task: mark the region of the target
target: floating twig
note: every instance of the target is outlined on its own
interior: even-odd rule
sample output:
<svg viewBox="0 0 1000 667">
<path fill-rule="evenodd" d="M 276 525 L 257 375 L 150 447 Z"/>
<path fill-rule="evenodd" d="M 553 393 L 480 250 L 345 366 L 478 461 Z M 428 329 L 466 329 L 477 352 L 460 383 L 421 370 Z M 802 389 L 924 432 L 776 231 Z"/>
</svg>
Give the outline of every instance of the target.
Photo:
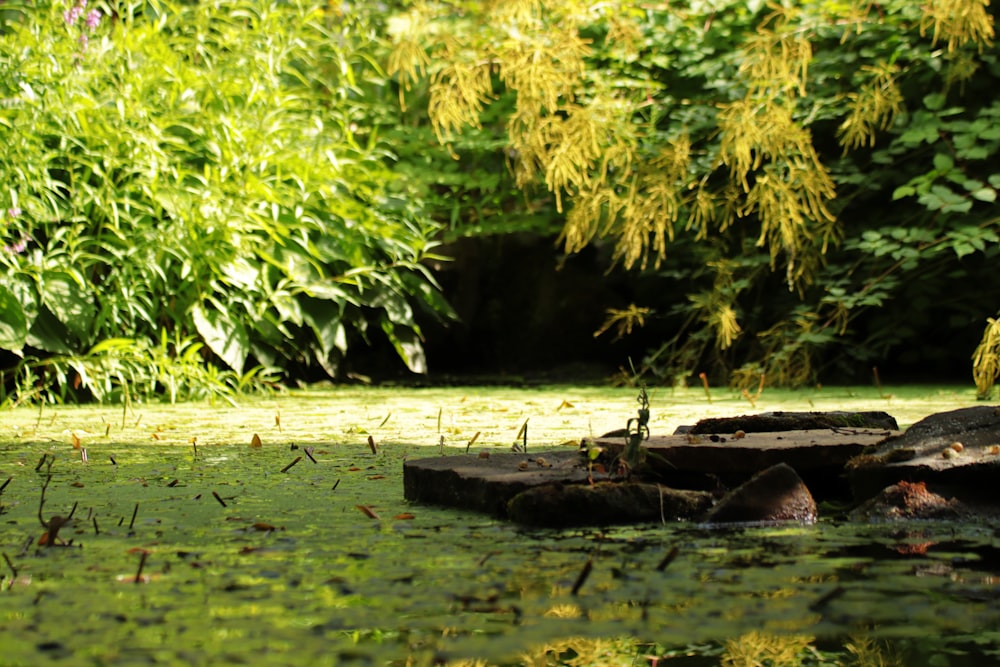
<svg viewBox="0 0 1000 667">
<path fill-rule="evenodd" d="M 571 590 L 571 595 L 576 597 L 589 576 L 593 568 L 593 559 L 592 557 L 587 560 L 579 574 Z"/>
<path fill-rule="evenodd" d="M 92 517 L 92 521 L 94 529 L 95 535 L 99 535 L 101 533 L 100 532 L 97 520 L 96 515 Z"/>
<path fill-rule="evenodd" d="M 710 392 L 709 384 L 706 372 L 699 373 L 699 378 L 701 379 L 705 394 L 709 404 L 713 403 L 712 402 L 712 398 Z"/>
<path fill-rule="evenodd" d="M 75 513 L 78 506 L 78 502 L 74 502 L 74 503 L 69 514 L 67 518 L 67 521 L 72 519 Z"/>
<path fill-rule="evenodd" d="M 828 604 L 828 603 L 844 594 L 847 590 L 842 586 L 838 585 L 826 593 L 809 605 L 809 609 L 814 612 L 819 611 Z"/>
<path fill-rule="evenodd" d="M 515 442 L 512 448 L 513 450 L 525 453 L 527 452 L 528 424 L 530 418 L 526 418 L 515 439 Z"/>
<path fill-rule="evenodd" d="M 117 466 L 117 462 L 114 456 L 113 455 L 109 455 L 109 459 L 112 465 Z"/>
<path fill-rule="evenodd" d="M 391 410 L 377 427 L 380 428 L 386 424 L 392 415 L 392 414 Z"/>
<path fill-rule="evenodd" d="M 304 448 L 303 450 L 305 454 L 312 463 L 317 464 L 316 459 L 312 456 L 313 447 L 309 446 Z"/>
<path fill-rule="evenodd" d="M 295 465 L 302 459 L 302 456 L 297 456 L 293 461 L 280 470 L 281 473 L 285 473 Z"/>
<path fill-rule="evenodd" d="M 873 367 L 872 370 L 875 382 L 880 398 L 885 399 L 892 398 L 892 395 L 888 395 L 884 393 L 881 381 L 880 380 L 879 372 L 877 367 Z"/>
<path fill-rule="evenodd" d="M 657 565 L 655 569 L 659 572 L 663 572 L 677 556 L 679 552 L 679 548 L 677 546 L 673 546 L 661 560 Z"/>
<path fill-rule="evenodd" d="M 86 463 L 89 461 L 88 456 L 87 449 L 85 448 L 81 448 L 81 462 Z"/>
<path fill-rule="evenodd" d="M 226 503 L 216 491 L 212 491 L 213 496 L 222 507 L 227 507 Z"/>
<path fill-rule="evenodd" d="M 144 549 L 141 553 L 138 568 L 135 577 L 134 584 L 142 583 L 142 574 L 149 552 Z"/>
<path fill-rule="evenodd" d="M 0 486 L 0 494 L 2 494 L 5 489 L 13 479 L 11 475 L 10 477 L 6 478 L 8 479 L 1 485 Z"/>
<path fill-rule="evenodd" d="M 133 512 L 128 528 L 129 532 L 132 533 L 139 506 L 136 502 Z"/>
<path fill-rule="evenodd" d="M 338 478 L 331 489 L 331 491 L 335 491 L 339 485 L 340 481 L 340 478 Z"/>
<path fill-rule="evenodd" d="M 468 442 L 467 444 L 466 453 L 468 453 L 471 447 L 479 437 L 481 432 L 477 431 L 473 436 Z"/>
<path fill-rule="evenodd" d="M 179 484 L 179 480 L 175 478 L 166 485 L 171 488 L 175 487 Z"/>
<path fill-rule="evenodd" d="M 11 560 L 5 552 L 2 553 L 3 558 L 8 566 L 12 573 L 12 581 L 18 577 L 18 570 L 13 564 Z"/>
<path fill-rule="evenodd" d="M 34 470 L 35 472 L 39 472 L 41 468 L 46 462 L 48 458 L 49 454 L 44 452 Z"/>
</svg>

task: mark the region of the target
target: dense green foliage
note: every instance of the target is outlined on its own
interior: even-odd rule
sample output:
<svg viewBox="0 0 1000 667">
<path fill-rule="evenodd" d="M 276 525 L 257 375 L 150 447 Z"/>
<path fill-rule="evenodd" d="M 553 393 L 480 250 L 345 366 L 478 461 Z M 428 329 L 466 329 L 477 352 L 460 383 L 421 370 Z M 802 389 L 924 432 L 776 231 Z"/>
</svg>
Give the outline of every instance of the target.
<svg viewBox="0 0 1000 667">
<path fill-rule="evenodd" d="M 349 347 L 369 338 L 369 324 L 380 329 L 411 370 L 423 371 L 424 362 L 415 306 L 447 317 L 449 310 L 421 261 L 430 255 L 435 227 L 406 195 L 371 124 L 380 107 L 380 70 L 371 57 L 373 32 L 364 18 L 301 2 L 231 1 L 214 3 L 128 2 L 91 5 L 80 3 L 5 4 L 0 42 L 0 129 L 0 201 L 6 211 L 0 230 L 6 247 L 0 255 L 0 348 L 9 351 L 6 390 L 14 378 L 21 397 L 29 397 L 33 387 L 60 393 L 79 386 L 100 397 L 117 391 L 170 392 L 171 398 L 261 383 L 281 368 L 303 373 L 320 368 L 335 376 Z"/>
<path fill-rule="evenodd" d="M 869 369 L 891 352 L 904 357 L 909 349 L 935 371 L 935 349 L 923 339 L 971 348 L 1000 297 L 988 268 L 998 253 L 997 209 L 1000 102 L 995 99 L 1000 70 L 993 38 L 995 9 L 981 0 L 939 0 L 928 3 L 716 3 L 658 8 L 623 0 L 593 6 L 571 2 L 417 3 L 393 22 L 394 51 L 390 61 L 410 109 L 427 104 L 428 127 L 463 160 L 472 151 L 466 192 L 482 192 L 482 154 L 494 153 L 494 172 L 505 166 L 529 196 L 521 210 L 537 213 L 547 197 L 548 215 L 532 217 L 545 232 L 557 218 L 569 253 L 606 238 L 614 244 L 617 263 L 647 271 L 655 298 L 612 314 L 609 325 L 659 319 L 674 334 L 646 359 L 646 369 L 663 379 L 681 379 L 705 367 L 741 386 L 756 386 L 762 374 L 771 382 L 794 385 L 817 380 L 825 367 Z M 481 229 L 482 206 L 450 214 Z M 977 365 L 979 390 L 987 394 L 996 374 Z M 494 232 L 507 214 L 495 207 Z M 499 135 L 507 138 L 502 152 L 494 148 Z"/>
</svg>

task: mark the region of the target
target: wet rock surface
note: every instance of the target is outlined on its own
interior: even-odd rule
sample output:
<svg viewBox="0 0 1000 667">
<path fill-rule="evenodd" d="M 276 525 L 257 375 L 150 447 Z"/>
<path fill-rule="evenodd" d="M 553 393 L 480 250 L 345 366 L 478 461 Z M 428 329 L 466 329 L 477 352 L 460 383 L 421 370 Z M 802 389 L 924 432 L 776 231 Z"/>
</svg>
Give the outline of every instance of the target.
<svg viewBox="0 0 1000 667">
<path fill-rule="evenodd" d="M 738 431 L 753 433 L 827 429 L 860 429 L 895 430 L 899 429 L 896 419 L 882 411 L 853 412 L 835 411 L 826 412 L 771 412 L 727 418 L 712 418 L 700 420 L 692 427 L 681 427 L 677 432 L 696 434 L 713 434 L 734 433 Z"/>
<path fill-rule="evenodd" d="M 529 489 L 518 494 L 508 503 L 507 517 L 525 525 L 552 527 L 616 525 L 627 523 L 692 520 L 699 520 L 712 505 L 713 496 L 706 492 L 679 490 L 655 484 L 631 482 L 602 482 L 594 485 L 550 484 Z"/>
<path fill-rule="evenodd" d="M 796 521 L 811 524 L 817 520 L 817 506 L 809 490 L 791 466 L 781 463 L 755 474 L 751 479 L 725 495 L 705 516 L 704 521 L 711 523 Z"/>
<path fill-rule="evenodd" d="M 848 463 L 847 470 L 854 497 L 867 498 L 899 481 L 924 482 L 933 489 L 951 492 L 963 498 L 1000 503 L 1000 406 L 975 406 L 928 416 L 900 435 L 888 438 Z"/>
<path fill-rule="evenodd" d="M 906 519 L 958 519 L 967 518 L 973 514 L 973 510 L 954 498 L 946 498 L 929 490 L 924 482 L 901 482 L 885 488 L 874 497 L 864 502 L 851 512 L 851 519 L 872 521 Z"/>
<path fill-rule="evenodd" d="M 640 462 L 632 467 L 621 464 L 627 439 L 621 436 L 585 440 L 580 450 L 567 448 L 535 454 L 489 453 L 421 459 L 404 463 L 404 493 L 409 500 L 480 511 L 536 526 L 602 525 L 667 520 L 686 520 L 711 522 L 816 521 L 816 500 L 832 499 L 856 506 L 850 518 L 861 520 L 896 520 L 922 518 L 1000 517 L 1000 407 L 979 406 L 932 415 L 902 433 L 892 428 L 896 421 L 884 413 L 767 413 L 755 421 L 749 417 L 699 422 L 699 432 L 649 438 L 642 443 Z M 773 418 L 801 426 L 807 422 L 816 428 L 769 431 L 751 430 L 774 423 Z M 863 417 L 872 426 L 858 426 Z"/>
</svg>

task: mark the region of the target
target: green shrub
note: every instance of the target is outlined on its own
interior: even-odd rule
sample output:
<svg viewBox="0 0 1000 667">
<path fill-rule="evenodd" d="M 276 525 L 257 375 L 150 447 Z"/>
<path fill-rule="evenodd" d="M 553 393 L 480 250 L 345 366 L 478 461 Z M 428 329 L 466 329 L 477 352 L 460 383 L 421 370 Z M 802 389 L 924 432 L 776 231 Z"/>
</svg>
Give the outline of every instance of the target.
<svg viewBox="0 0 1000 667">
<path fill-rule="evenodd" d="M 378 104 L 379 71 L 368 54 L 373 47 L 365 20 L 303 1 L 233 0 L 190 4 L 154 1 L 91 4 L 4 4 L 0 40 L 0 123 L 7 138 L 0 147 L 0 206 L 11 209 L 0 228 L 6 247 L 0 255 L 0 347 L 21 357 L 13 372 L 58 366 L 58 372 L 38 375 L 44 387 L 78 385 L 101 397 L 118 385 L 90 362 L 127 348 L 135 359 L 130 380 L 153 392 L 165 389 L 159 369 L 173 361 L 190 370 L 193 358 L 224 372 L 226 387 L 240 386 L 240 378 L 267 378 L 277 369 L 320 369 L 336 377 L 349 348 L 367 340 L 371 324 L 380 329 L 411 371 L 425 370 L 419 328 L 414 318 L 415 306 L 447 317 L 450 312 L 422 261 L 430 256 L 435 229 L 389 167 L 388 155 L 370 126 Z M 199 373 L 180 375 L 196 384 L 206 379 Z"/>
</svg>

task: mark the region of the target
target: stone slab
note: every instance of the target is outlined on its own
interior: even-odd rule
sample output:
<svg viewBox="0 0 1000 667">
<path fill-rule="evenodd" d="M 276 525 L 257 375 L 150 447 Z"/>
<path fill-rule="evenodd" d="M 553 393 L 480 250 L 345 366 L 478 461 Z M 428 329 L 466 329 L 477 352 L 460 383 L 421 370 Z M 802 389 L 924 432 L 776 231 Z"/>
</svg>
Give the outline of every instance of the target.
<svg viewBox="0 0 1000 667">
<path fill-rule="evenodd" d="M 838 428 L 839 429 L 786 431 L 777 433 L 748 433 L 738 440 L 732 436 L 687 434 L 651 437 L 643 443 L 647 452 L 646 463 L 658 474 L 670 479 L 685 473 L 713 474 L 728 480 L 733 479 L 745 480 L 756 473 L 781 463 L 789 465 L 801 475 L 836 470 L 838 474 L 849 460 L 899 432 L 890 430 Z M 603 448 L 614 457 L 620 454 L 625 445 L 624 438 L 600 438 L 589 442 Z"/>
<path fill-rule="evenodd" d="M 589 471 L 578 449 L 570 447 L 534 453 L 489 453 L 488 459 L 476 454 L 429 457 L 404 462 L 404 495 L 407 500 L 483 512 L 502 517 L 506 516 L 506 505 L 514 496 L 530 488 L 553 483 L 587 483 L 591 477 L 594 482 L 608 480 L 607 474 Z"/>
</svg>

